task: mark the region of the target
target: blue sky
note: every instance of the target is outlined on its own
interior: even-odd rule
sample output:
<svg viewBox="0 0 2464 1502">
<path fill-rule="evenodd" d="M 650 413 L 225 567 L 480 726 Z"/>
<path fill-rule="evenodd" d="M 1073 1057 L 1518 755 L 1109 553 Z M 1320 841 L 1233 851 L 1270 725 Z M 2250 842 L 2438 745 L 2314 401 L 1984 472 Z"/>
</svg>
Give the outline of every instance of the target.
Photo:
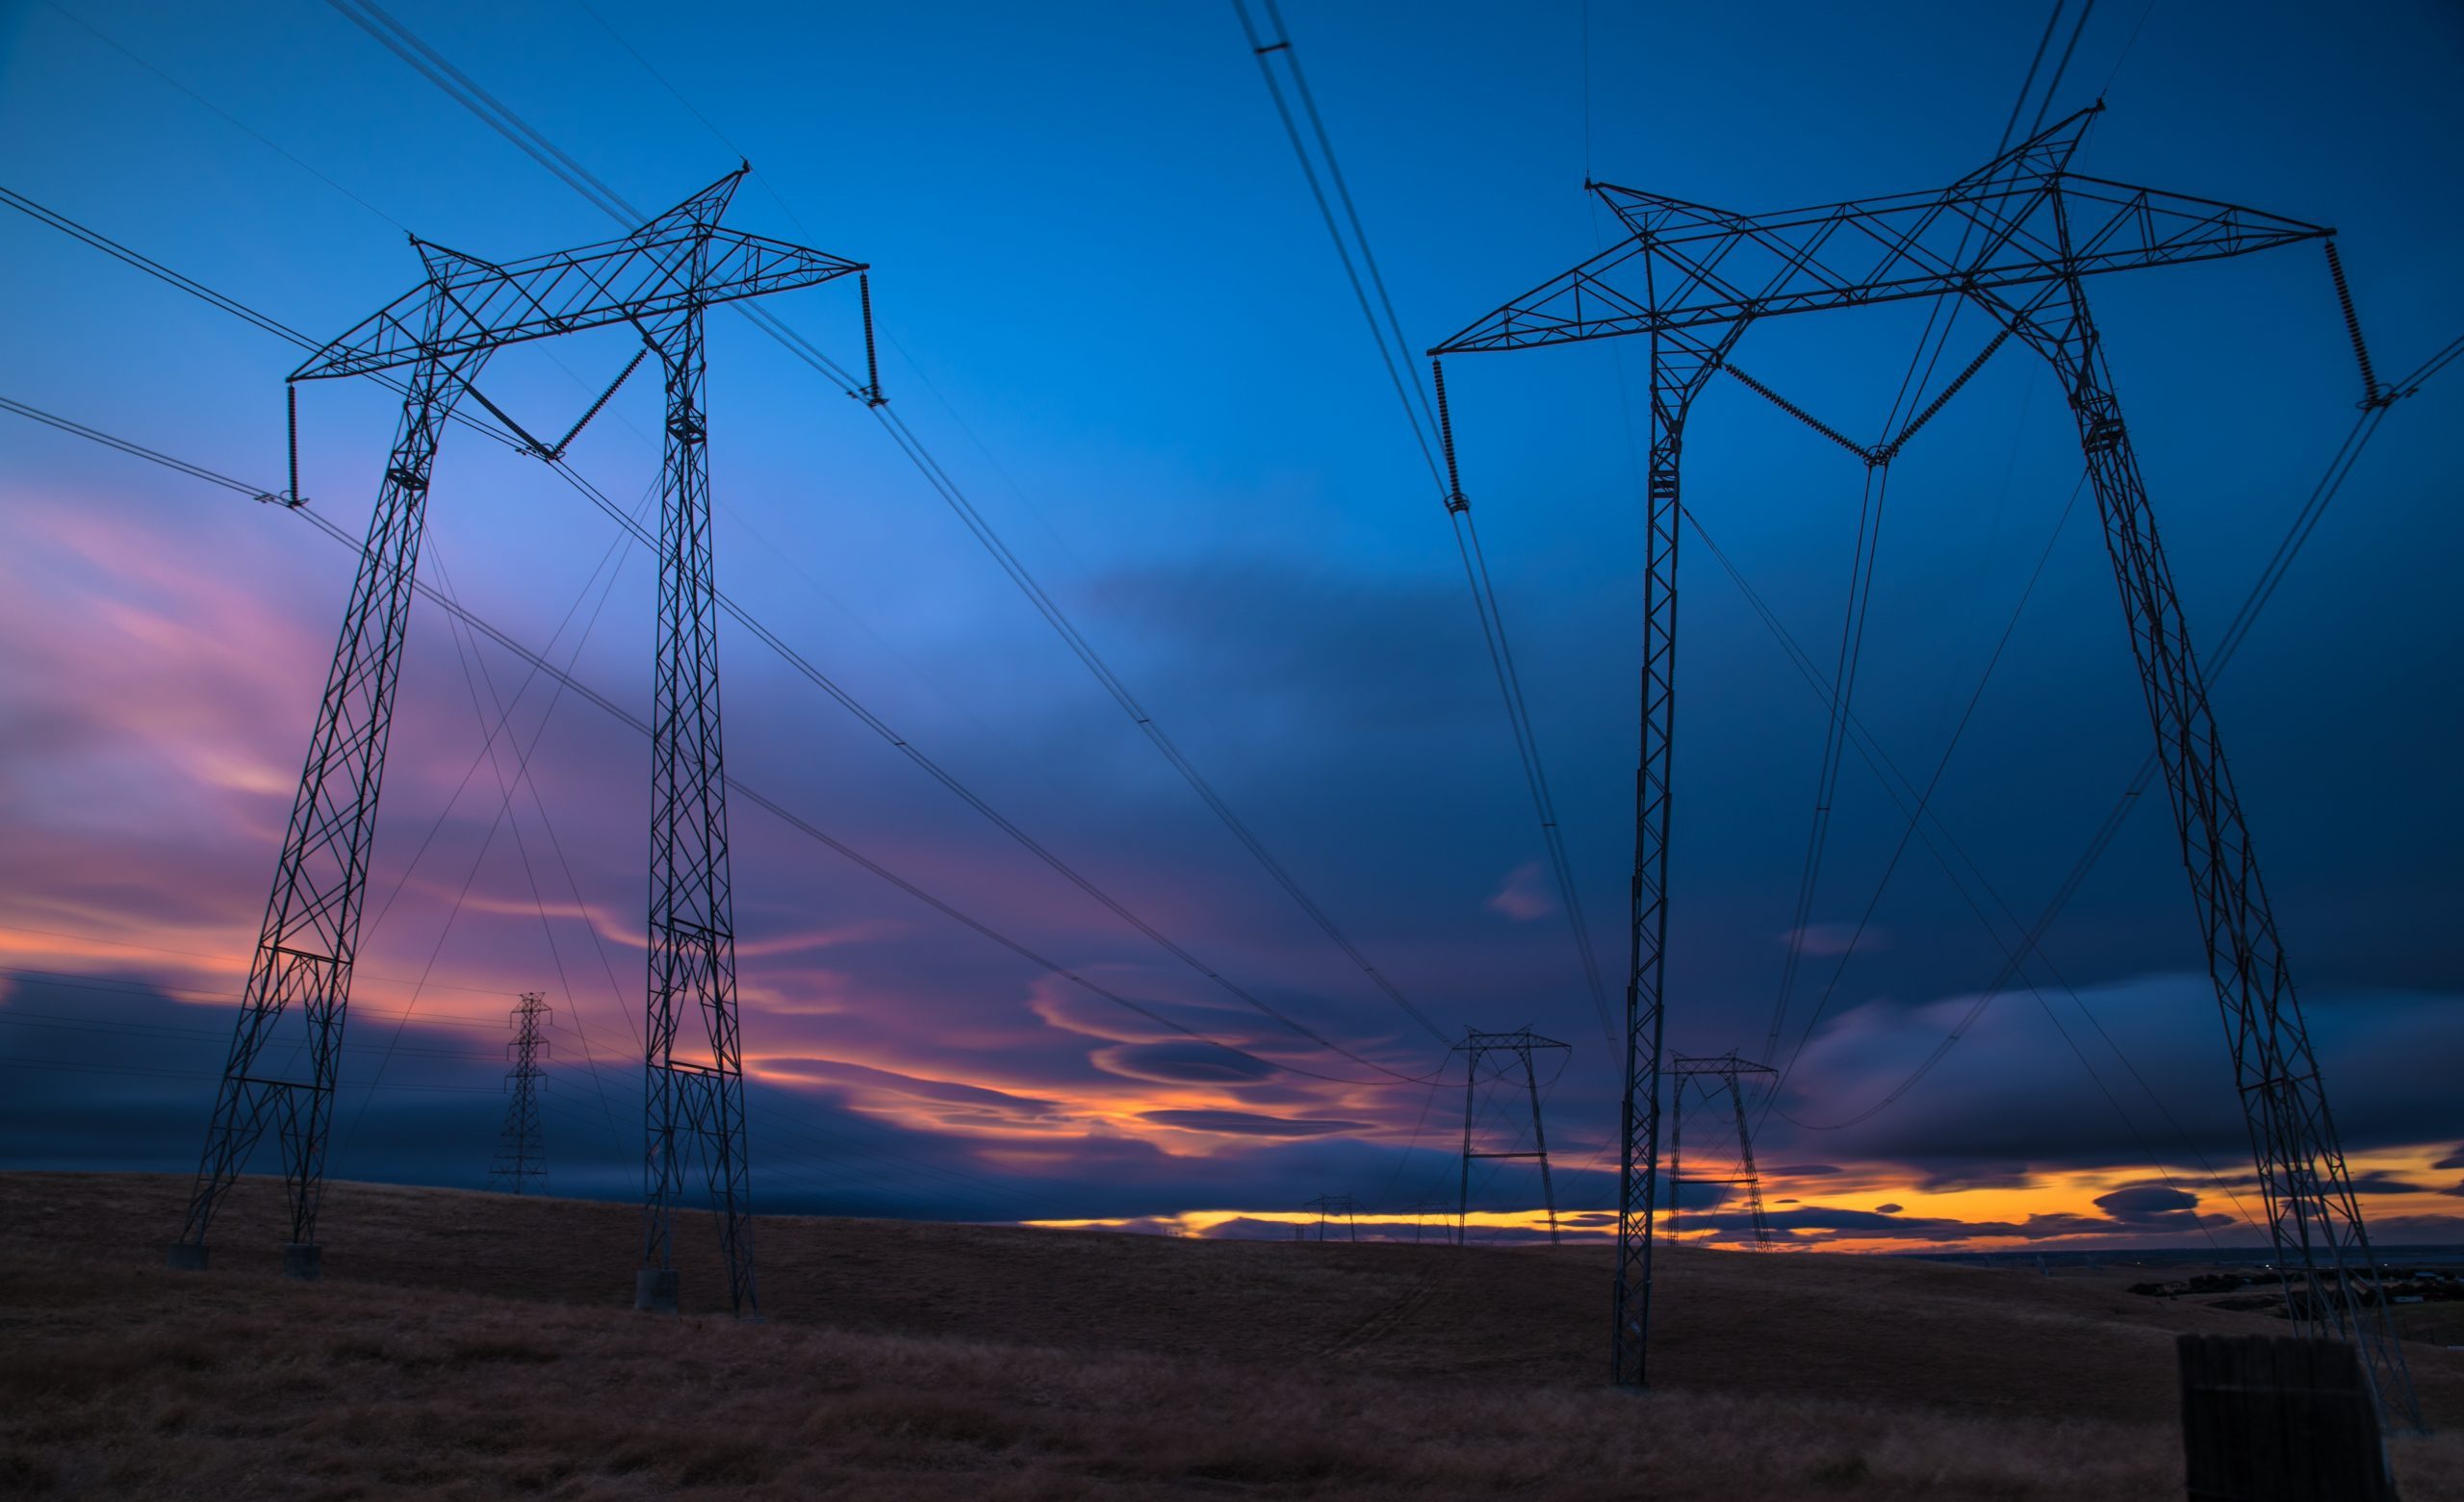
<svg viewBox="0 0 2464 1502">
<path fill-rule="evenodd" d="M 1228 6 L 750 8 L 405 3 L 394 10 L 422 38 L 611 186 L 644 207 L 672 203 L 750 157 L 732 223 L 868 261 L 897 407 L 1194 761 L 1374 960 L 1445 1028 L 1531 1025 L 1579 1045 L 1551 1100 L 1553 1143 L 1580 1163 L 1613 1120 L 1613 1068 L 1543 880 L 1542 852 L 1443 519 Z M 112 1018 L 124 1055 L 173 1074 L 58 1077 L 72 1112 L 115 1092 L 97 1162 L 182 1167 L 207 1107 L 230 956 L 253 926 L 338 611 L 347 562 L 327 540 L 264 507 L 10 418 L 0 523 L 0 920 L 18 974 L 6 1009 Z M 1285 12 L 1403 319 L 1428 344 L 1599 247 L 1585 175 L 1745 211 L 1936 185 L 1980 163 L 1995 144 L 2045 21 L 2044 7 L 1732 8 L 1309 5 Z M 1043 1213 L 1149 1218 L 1193 1210 L 1279 1211 L 1326 1189 L 1402 1200 L 1451 1178 L 1422 1091 L 1180 1079 L 1131 1021 L 853 871 L 761 814 L 735 815 L 748 1036 L 792 1130 L 849 1133 L 765 1193 L 812 1207 L 1012 1214 L 968 1184 L 1024 1185 Z M 714 490 L 724 582 L 911 742 L 1241 983 L 1410 1074 L 1439 1056 L 1254 868 L 857 406 L 738 319 L 710 330 Z M 503 257 L 603 238 L 606 219 L 331 9 L 290 0 L 231 12 L 81 0 L 0 8 L 0 123 L 13 189 L 322 337 L 413 284 L 406 233 Z M 2429 1222 L 2460 1128 L 2422 1059 L 2454 1056 L 2456 376 L 2402 404 L 2311 542 L 2216 696 L 2280 919 L 2355 1150 L 2420 1169 L 2389 1214 Z M 2144 752 L 2144 717 L 2092 512 L 2051 535 L 2078 476 L 2077 446 L 2051 375 L 2000 354 L 1894 469 L 1859 711 L 1903 765 L 1928 766 L 2051 536 L 2042 577 L 1939 800 L 1946 820 L 2015 908 L 2033 913 Z M 2339 229 L 2382 373 L 2464 331 L 2457 278 L 2464 22 L 2435 4 L 2327 16 L 2296 7 L 2108 3 L 2091 14 L 2052 116 L 2103 95 L 2081 169 L 2276 211 Z M 549 852 L 491 831 L 501 799 L 464 783 L 480 743 L 446 618 L 414 624 L 374 878 L 400 904 L 372 927 L 354 1039 L 410 1003 L 437 1055 L 384 1056 L 385 1075 L 484 1092 L 494 1041 L 454 1017 L 493 1021 L 519 989 L 567 989 L 568 1021 L 592 1030 L 595 1092 L 560 1158 L 577 1186 L 624 1193 L 627 1018 L 638 1006 L 643 748 L 582 705 L 548 714 L 530 769 L 574 876 L 533 899 Z M 2035 1185 L 2069 1214 L 2130 1176 L 2229 1167 L 2243 1150 L 2203 961 L 2162 808 L 2134 817 L 2046 942 L 2141 1075 L 2168 1086 L 2158 1111 L 2107 1052 L 2128 1127 L 2026 996 L 2007 998 L 1902 1105 L 1839 1133 L 1771 1123 L 1766 1162 L 1844 1169 L 1860 1185 Z M 1629 847 L 1640 554 L 1615 345 L 1463 358 L 1449 365 L 1466 477 L 1495 571 L 1604 960 L 1614 975 Z M 2314 247 L 2105 280 L 2092 290 L 2193 626 L 2234 612 L 2352 420 L 2359 390 L 2325 269 Z M 1699 547 L 1686 556 L 1672 1040 L 1686 1052 L 1761 1046 L 1821 749 L 1823 710 Z M 1045 873 L 739 632 L 725 640 L 731 766 L 803 814 L 1038 947 L 1191 1025 L 1304 1059 Z M 13 279 L 0 393 L 260 484 L 279 484 L 286 346 L 21 216 L 0 224 Z M 1732 385 L 1702 402 L 1687 439 L 1689 498 L 1739 567 L 1817 656 L 1835 641 L 1861 480 L 1854 462 Z M 1792 1114 L 1827 1121 L 1870 1104 L 1991 980 L 1997 953 L 1956 891 L 1930 866 L 1904 869 L 1792 1082 Z M 614 528 L 531 465 L 472 444 L 449 446 L 423 565 L 490 621 L 545 644 L 608 558 Z M 1739 350 L 1755 373 L 1855 434 L 1880 422 L 1924 317 L 1913 307 L 1758 328 Z M 372 1142 L 333 1165 L 345 1175 L 467 1182 L 482 1167 L 494 1108 L 483 1093 L 372 1096 Z M 356 531 L 393 423 L 386 392 L 327 382 L 303 391 L 303 489 Z M 1851 764 L 1814 911 L 1825 934 L 1854 925 L 1896 834 L 1889 804 Z M 491 395 L 558 431 L 628 357 L 612 336 L 508 354 Z M 646 698 L 651 588 L 634 556 L 579 648 L 576 673 L 614 695 Z M 612 496 L 656 479 L 654 387 L 629 386 L 576 462 Z M 0 1115 L 0 1158 L 85 1161 L 38 1089 Z M 837 355 L 858 358 L 852 288 L 775 300 L 773 310 Z M 114 1034 L 27 1025 L 0 1038 L 22 1060 L 83 1057 Z M 966 1180 L 902 1182 L 883 1163 L 930 1159 Z M 478 658 L 506 693 L 522 675 L 493 648 Z"/>
</svg>

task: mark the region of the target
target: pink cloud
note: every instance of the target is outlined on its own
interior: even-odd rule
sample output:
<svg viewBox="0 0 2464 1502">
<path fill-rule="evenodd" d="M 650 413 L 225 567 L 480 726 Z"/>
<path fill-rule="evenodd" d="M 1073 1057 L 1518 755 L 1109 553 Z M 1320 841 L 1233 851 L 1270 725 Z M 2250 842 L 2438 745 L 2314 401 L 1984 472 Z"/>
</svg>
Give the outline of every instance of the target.
<svg viewBox="0 0 2464 1502">
<path fill-rule="evenodd" d="M 1529 862 L 1509 873 L 1500 887 L 1484 904 L 1489 909 L 1518 922 L 1527 922 L 1549 915 L 1557 909 L 1554 901 L 1542 887 L 1539 862 Z"/>
</svg>

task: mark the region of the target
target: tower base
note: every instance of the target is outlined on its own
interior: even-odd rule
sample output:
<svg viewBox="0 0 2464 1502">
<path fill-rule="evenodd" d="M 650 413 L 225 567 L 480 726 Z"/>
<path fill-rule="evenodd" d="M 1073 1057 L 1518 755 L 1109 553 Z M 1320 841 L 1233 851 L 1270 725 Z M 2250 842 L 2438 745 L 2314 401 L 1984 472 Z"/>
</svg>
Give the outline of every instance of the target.
<svg viewBox="0 0 2464 1502">
<path fill-rule="evenodd" d="M 284 1246 L 283 1274 L 287 1279 L 313 1282 L 321 1280 L 321 1245 L 317 1243 L 292 1243 Z"/>
<path fill-rule="evenodd" d="M 634 1308 L 640 1311 L 674 1313 L 679 1311 L 680 1277 L 678 1270 L 671 1268 L 644 1268 L 637 1271 Z"/>
<path fill-rule="evenodd" d="M 165 1266 L 174 1270 L 201 1272 L 208 1269 L 208 1247 L 203 1243 L 175 1242 L 168 1247 Z"/>
</svg>

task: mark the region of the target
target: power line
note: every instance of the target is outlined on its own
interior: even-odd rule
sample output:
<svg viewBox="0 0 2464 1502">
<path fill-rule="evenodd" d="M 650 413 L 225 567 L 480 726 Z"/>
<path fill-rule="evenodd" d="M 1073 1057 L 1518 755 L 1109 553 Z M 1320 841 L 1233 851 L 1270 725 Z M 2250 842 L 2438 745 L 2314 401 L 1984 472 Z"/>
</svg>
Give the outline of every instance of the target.
<svg viewBox="0 0 2464 1502">
<path fill-rule="evenodd" d="M 2062 510 L 2006 624 L 1926 784 L 1919 793 L 1890 856 L 1792 1052 L 1773 1078 L 1763 1106 L 1766 1117 L 1791 1075 L 1883 899 L 1891 878 L 1919 827 L 2008 647 L 2088 483 L 2084 473 Z"/>
<path fill-rule="evenodd" d="M 1392 1003 L 1442 1044 L 1449 1038 L 1371 961 L 1194 766 L 986 520 L 901 416 L 802 335 L 765 309 L 737 303 L 736 310 L 849 396 L 862 400 L 895 444 L 962 522 L 1100 684 L 1263 869 Z M 625 199 L 372 0 L 327 0 L 329 4 L 408 65 L 601 211 L 629 229 L 643 218 Z"/>
<path fill-rule="evenodd" d="M 1826 727 L 1823 763 L 1795 906 L 1765 1047 L 1766 1057 L 1777 1053 L 1797 974 L 1802 962 L 1806 934 L 1825 853 L 1842 734 L 1842 719 L 1853 692 L 1855 660 L 1848 646 L 1851 627 L 1861 644 L 1863 597 L 1859 578 L 1870 585 L 1871 560 L 1867 556 L 1866 508 L 1861 507 L 1857 556 L 1852 558 L 1847 624 L 1842 624 L 1842 667 L 1832 678 L 1836 687 Z M 1901 414 L 1932 379 L 1967 299 L 1936 296 L 1928 308 L 1926 321 L 1883 425 L 1886 436 L 1900 423 Z M 2017 118 L 2031 93 L 2049 43 L 2068 2 L 2056 0 L 1994 153 L 1997 164 L 2007 150 Z M 1901 435 L 1900 443 L 1934 414 L 2002 342 L 1999 335 L 1968 370 L 1945 388 L 1938 399 Z M 2093 0 L 2085 0 L 2045 97 L 2048 104 L 2074 51 Z M 1863 449 L 1834 432 L 1829 436 L 1864 457 L 1868 465 L 1868 500 L 1878 533 L 1880 505 L 1872 496 L 1876 449 Z M 1974 225 L 1963 224 L 1955 256 L 1964 256 Z M 1784 1067 L 1772 1082 L 1765 1109 L 1787 1075 Z M 1880 475 L 1886 492 L 1889 473 L 1886 456 Z M 2031 136 L 2041 128 L 2042 105 Z M 1950 303 L 1948 317 L 1943 316 L 1945 300 Z"/>
<path fill-rule="evenodd" d="M 141 944 L 103 935 L 0 923 L 0 929 L 9 931 L 105 944 L 119 948 L 241 964 L 245 962 L 242 956 Z M 463 985 L 432 980 L 430 988 L 459 990 L 487 995 L 501 995 L 500 988 Z M 361 971 L 355 979 L 408 983 L 407 978 L 379 975 Z M 0 397 L 0 405 L 14 406 Z"/>
<path fill-rule="evenodd" d="M 1269 41 L 1250 14 L 1246 0 L 1231 2 L 1421 455 L 1450 518 L 1478 619 L 1577 954 L 1605 1041 L 1617 1041 L 1604 987 L 1496 591 L 1467 498 L 1454 481 L 1451 444 L 1443 417 L 1443 373 L 1432 367 L 1438 400 L 1423 382 L 1384 278 L 1275 0 L 1262 0 L 1274 38 Z M 1314 160 L 1272 64 L 1278 56 L 1287 69 L 1319 155 Z M 1442 474 L 1432 440 L 1444 446 L 1449 464 Z"/>
<path fill-rule="evenodd" d="M 1022 829 L 881 719 L 723 590 L 715 590 L 719 607 L 798 673 L 838 703 L 866 727 L 1054 871 L 1207 980 L 1277 1025 L 1354 1063 L 1404 1083 L 1422 1079 L 1378 1062 L 1311 1028 L 1240 985 L 1168 937 Z M 312 350 L 322 347 L 305 335 L 18 194 L 0 188 L 0 198 L 66 233 L 300 347 Z M 521 439 L 479 424 L 479 428 L 518 451 L 543 458 L 557 474 L 647 549 L 655 552 L 656 542 L 641 523 L 561 458 L 551 458 Z M 10 410 L 227 487 L 240 483 L 13 401 Z M 1250 836 L 1254 853 L 1273 866 L 1273 857 Z M 1150 718 L 1141 718 L 1151 736 L 1163 736 Z M 1219 806 L 1222 817 L 1240 826 L 1227 804 Z M 1180 753 L 1168 740 L 1159 741 L 1174 758 Z M 1309 899 L 1295 885 L 1291 889 L 1305 905 Z M 262 499 L 277 499 L 271 493 L 255 493 Z"/>
<path fill-rule="evenodd" d="M 2031 952 L 2106 1045 L 2222 1193 L 2248 1218 L 2233 1189 L 2191 1141 L 2187 1131 L 2036 941 L 2037 933 L 2023 933 L 2016 943 L 2008 941 L 1966 888 L 1971 880 L 2014 928 L 2021 924 L 1993 884 L 1931 807 L 1920 804 L 1916 789 L 1859 721 L 1851 724 L 1857 751 L 1903 813 L 1933 825 L 1934 833 L 1918 827 L 1917 835 L 1992 942 L 2013 964 Z M 1818 669 L 1779 621 L 1778 616 L 1689 509 L 1684 517 L 1818 698 L 1829 697 Z M 2033 983 L 2027 987 L 2076 1054 L 2078 1049 Z M 2100 1092 L 2114 1098 L 2084 1055 L 2081 1059 Z M 1778 1112 L 1792 1124 L 1813 1130 L 1833 1130 L 1808 1123 L 1785 1111 Z M 2139 1136 L 2135 1122 L 2115 1103 L 2126 1129 Z M 1776 1109 L 1777 1088 L 1765 1101 L 1764 1115 Z M 1949 855 L 1936 842 L 1937 834 L 1949 848 Z M 1951 864 L 1954 853 L 1962 866 Z"/>
<path fill-rule="evenodd" d="M 227 990 L 173 985 L 158 981 L 85 972 L 0 965 L 0 976 L 45 985 L 150 998 L 163 997 L 213 1002 L 228 1000 Z M 497 1031 L 501 1027 L 499 1021 L 455 1014 L 442 1014 L 432 1011 L 417 1015 L 420 1026 L 476 1028 Z M 411 1013 L 362 1006 L 355 1008 L 364 1013 L 391 1018 Z M 465 990 L 479 990 L 475 987 L 452 987 Z"/>
<path fill-rule="evenodd" d="M 2220 638 L 2208 665 L 2211 684 L 2222 675 L 2254 624 L 2384 419 L 2389 406 L 2381 404 L 2361 413 Z M 2116 837 L 2128 814 L 2156 776 L 2160 760 L 2151 752 L 2103 820 L 2087 847 L 2028 929 L 2018 953 L 2033 951 Z M 1840 1121 L 1828 1124 L 1798 1123 L 1815 1130 L 1838 1131 L 1863 1123 L 1897 1102 L 1935 1067 L 2016 974 L 2015 955 L 1960 1022 L 1912 1071 L 1871 1106 Z M 2464 350 L 2461 338 L 2387 390 L 2408 395 Z"/>
<path fill-rule="evenodd" d="M 798 816 L 782 803 L 730 775 L 729 790 L 745 798 L 872 875 L 1042 969 L 1174 1032 L 1271 1069 L 1329 1082 L 1370 1085 L 1426 1082 L 1407 1077 L 1397 1080 L 1368 1080 L 1329 1075 L 1260 1055 L 1210 1035 L 1095 982 L 959 909 Z M 424 582 L 413 586 L 422 597 L 644 735 L 651 733 L 645 722 Z M 264 495 L 246 483 L 1 396 L 0 407 L 247 496 Z M 345 547 L 358 552 L 361 544 L 312 509 L 284 507 L 288 514 L 299 516 Z"/>
<path fill-rule="evenodd" d="M 255 129 L 84 17 L 54 2 L 49 8 L 181 93 L 368 211 L 407 234 L 409 228 L 359 194 Z"/>
<path fill-rule="evenodd" d="M 1843 751 L 1870 603 L 1889 476 L 1889 467 L 1867 462 L 1838 648 L 1838 662 L 1832 676 L 1822 755 L 1793 916 L 1788 931 L 1781 980 L 1775 995 L 1766 1055 L 1776 1050 L 1805 950 L 1812 907 L 1826 852 Z"/>
<path fill-rule="evenodd" d="M 518 847 L 520 842 L 519 819 L 514 813 L 511 786 L 505 780 L 496 762 L 495 744 L 499 732 L 509 732 L 513 704 L 501 705 L 497 725 L 490 726 L 483 712 L 477 708 L 475 686 L 472 691 L 474 707 L 483 731 L 483 743 L 480 753 L 499 782 L 501 795 L 500 805 L 449 912 L 445 926 L 440 931 L 428 962 L 430 971 L 442 952 L 454 919 L 458 915 L 499 829 L 508 821 L 512 821 Z M 564 689 L 560 681 L 552 692 L 528 745 L 523 749 L 516 765 L 516 780 L 526 779 L 530 759 L 544 736 Z M 577 638 L 568 665 L 577 663 L 613 589 L 617 574 L 610 571 L 607 588 L 602 591 L 599 604 Z M 391 1056 L 391 1042 L 398 1040 L 408 1020 L 407 1011 L 403 1020 L 398 1023 L 386 1056 L 380 1059 L 373 1075 L 380 1081 Z M 453 598 L 450 578 L 439 558 L 434 562 L 442 583 L 440 594 L 447 598 Z M 535 903 L 539 901 L 536 879 L 531 874 L 526 850 L 521 855 L 526 876 L 530 878 L 530 884 Z M 608 1109 L 603 1083 L 600 1082 L 595 1066 L 590 1071 L 603 1111 Z M 360 1112 L 354 1116 L 350 1130 L 343 1139 L 346 1145 L 355 1133 L 367 1107 L 364 1100 Z M 567 613 L 568 622 L 591 590 L 587 580 L 582 591 Z M 514 703 L 518 701 L 538 671 L 535 667 L 517 691 Z M 570 1006 L 573 999 L 571 984 L 567 981 L 564 993 Z M 564 980 L 561 958 L 557 955 L 555 962 L 560 980 Z M 543 902 L 539 911 L 544 929 L 547 924 Z M 437 827 L 431 827 L 431 838 L 443 822 L 444 814 L 440 814 Z M 461 641 L 456 637 L 455 646 L 458 659 L 462 650 Z M 466 661 L 464 667 L 466 685 L 470 679 L 470 670 Z M 549 940 L 552 956 L 554 950 L 552 931 Z M 416 1003 L 419 987 L 414 987 L 412 1002 Z M 449 812 L 452 803 L 449 801 L 446 812 Z M 407 881 L 408 872 L 406 868 L 402 880 Z M 401 889 L 401 883 L 397 883 L 397 895 Z M 608 561 L 603 558 L 602 567 Z M 421 980 L 424 984 L 424 972 Z"/>
</svg>

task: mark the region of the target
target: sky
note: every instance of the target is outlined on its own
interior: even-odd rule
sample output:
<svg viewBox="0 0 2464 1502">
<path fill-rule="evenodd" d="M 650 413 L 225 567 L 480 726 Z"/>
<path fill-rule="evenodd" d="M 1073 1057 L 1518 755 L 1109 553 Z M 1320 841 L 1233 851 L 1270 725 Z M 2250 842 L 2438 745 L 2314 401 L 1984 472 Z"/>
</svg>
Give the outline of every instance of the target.
<svg viewBox="0 0 2464 1502">
<path fill-rule="evenodd" d="M 400 0 L 391 13 L 630 201 L 664 206 L 750 161 L 729 222 L 867 263 L 896 413 L 1230 808 L 1435 1031 L 1385 997 L 1231 836 L 860 406 L 738 318 L 708 324 L 711 477 L 721 587 L 896 734 L 1192 956 L 1177 960 L 1014 843 L 731 622 L 721 631 L 728 765 L 732 776 L 935 898 L 1025 947 L 1023 958 L 739 798 L 731 811 L 754 1165 L 765 1208 L 1271 1235 L 1348 1192 L 1409 1235 L 1413 1205 L 1452 1201 L 1465 1129 L 1461 1030 L 1524 1028 L 1569 1224 L 1611 1229 L 1618 1059 L 1581 978 L 1452 536 L 1229 5 L 735 7 Z M 1859 756 L 1841 774 L 1797 984 L 1770 1045 L 1820 771 L 1826 706 L 1716 558 L 1690 540 L 1682 568 L 1670 1047 L 1789 1067 L 1767 1102 L 1749 1084 L 1770 1223 L 1790 1243 L 1861 1251 L 2264 1242 L 2231 1071 L 2166 807 L 2138 807 L 2043 937 L 2029 984 L 1989 1000 L 2002 944 L 2044 906 L 2131 781 L 2147 725 L 2070 420 L 2049 370 L 2015 347 L 1991 360 L 1893 466 L 1855 707 L 1874 746 L 1920 781 L 1976 697 L 1933 801 L 1945 859 L 1923 844 L 1884 878 L 1905 827 Z M 206 1120 L 352 560 L 305 518 L 1 412 L 0 444 L 0 1165 L 189 1171 Z M 1939 185 L 1986 160 L 2010 120 L 2046 9 L 1286 4 L 1284 16 L 1413 345 L 1430 344 L 1601 247 L 1588 177 L 1748 211 Z M 2450 372 L 2393 409 L 2231 663 L 2214 696 L 2328 1090 L 2374 1232 L 2384 1242 L 2464 1240 L 2464 958 L 2451 939 L 2464 809 L 2451 769 L 2464 375 Z M 388 761 L 329 1170 L 335 1177 L 481 1186 L 501 1115 L 505 1013 L 525 990 L 549 992 L 553 1027 L 546 1149 L 558 1193 L 638 1194 L 647 746 L 633 731 L 425 602 L 414 613 Z M 0 5 L 0 184 L 318 338 L 332 337 L 410 288 L 421 267 L 406 235 L 503 260 L 608 237 L 608 218 L 319 0 L 232 12 L 95 0 Z M 2102 97 L 2081 171 L 2254 206 L 2337 231 L 2382 374 L 2410 369 L 2464 329 L 2464 20 L 2451 6 L 2392 3 L 2331 15 L 2293 6 L 2107 0 L 2041 107 L 2052 119 Z M 1471 495 L 1601 964 L 1620 990 L 1630 870 L 1642 531 L 1628 401 L 1641 357 L 1610 343 L 1455 359 L 1447 368 Z M 2273 554 L 2355 420 L 2360 395 L 2324 259 L 2312 246 L 2100 279 L 2092 295 L 2189 619 L 2212 642 Z M 0 395 L 269 490 L 284 485 L 283 380 L 298 351 L 19 214 L 1 218 Z M 421 577 L 635 713 L 647 710 L 654 605 L 649 561 L 537 464 L 455 431 L 436 471 Z M 1775 621 L 1824 663 L 1846 603 L 1863 473 L 1855 460 L 1757 398 L 1719 383 L 1686 432 L 1688 503 Z M 1789 398 L 1855 435 L 1879 431 L 1926 310 L 1916 304 L 1755 328 L 1738 359 Z M 391 394 L 370 382 L 300 390 L 300 484 L 316 516 L 364 528 L 392 428 Z M 629 357 L 613 332 L 502 353 L 490 398 L 543 432 L 561 431 Z M 655 508 L 657 384 L 636 376 L 574 447 L 573 463 L 623 506 Z M 780 295 L 769 310 L 847 365 L 862 357 L 849 283 Z M 1520 1163 L 1477 1165 L 1475 1235 L 1528 1236 L 1542 1200 Z M 1528 1144 L 1520 1066 L 1471 1092 L 1484 1148 Z M 1678 1225 L 1688 1239 L 1748 1234 L 1729 1186 L 1689 1184 Z M 1689 1166 L 1726 1178 L 1734 1130 L 1719 1102 L 1686 1118 Z M 1340 1044 L 1339 1056 L 1248 1009 L 1198 965 Z M 1128 1011 L 1100 986 L 1249 1057 Z"/>
</svg>

